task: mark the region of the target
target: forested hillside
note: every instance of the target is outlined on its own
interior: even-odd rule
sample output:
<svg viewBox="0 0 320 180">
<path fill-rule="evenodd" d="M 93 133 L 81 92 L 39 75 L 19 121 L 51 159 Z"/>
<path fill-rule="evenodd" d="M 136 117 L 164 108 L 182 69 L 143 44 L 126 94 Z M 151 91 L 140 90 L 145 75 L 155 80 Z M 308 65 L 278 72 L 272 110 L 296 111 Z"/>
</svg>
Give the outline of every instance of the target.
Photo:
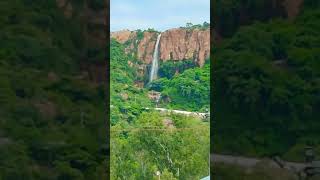
<svg viewBox="0 0 320 180">
<path fill-rule="evenodd" d="M 111 106 L 111 126 L 121 122 L 132 122 L 135 117 L 142 112 L 144 108 L 151 106 L 151 102 L 147 97 L 147 90 L 145 89 L 134 86 L 134 81 L 137 80 L 137 67 L 131 67 L 127 64 L 129 60 L 134 60 L 134 58 L 129 56 L 124 53 L 124 46 L 115 40 L 113 38 L 110 43 L 110 58 L 111 56 L 110 64 L 110 68 L 112 71 L 110 81 L 110 94 L 111 98 L 110 102 Z M 137 63 L 137 60 L 133 61 L 133 62 Z"/>
<path fill-rule="evenodd" d="M 177 109 L 200 112 L 205 112 L 210 110 L 210 57 L 206 62 L 203 68 L 198 67 L 192 60 L 186 61 L 175 62 L 171 61 L 163 62 L 160 66 L 159 72 L 160 78 L 150 84 L 150 89 L 158 91 L 162 93 L 162 99 L 158 105 L 171 109 Z"/>
<path fill-rule="evenodd" d="M 231 154 L 238 156 L 262 158 L 278 156 L 284 160 L 301 162 L 305 161 L 305 148 L 311 146 L 315 151 L 315 157 L 319 160 L 320 150 L 319 121 L 320 113 L 320 53 L 319 45 L 320 41 L 319 34 L 320 1 L 314 0 L 277 0 L 269 1 L 263 0 L 235 1 L 231 0 L 223 1 L 213 1 L 219 8 L 214 13 L 216 19 L 214 28 L 219 39 L 212 47 L 214 56 L 212 78 L 213 76 L 212 94 L 214 122 L 212 128 L 213 143 L 210 145 L 213 152 L 221 154 Z M 212 166 L 211 171 L 215 179 L 277 179 L 286 180 L 298 178 L 294 171 L 281 168 L 274 168 L 270 166 L 272 162 L 263 161 L 250 169 L 250 173 L 246 168 L 219 163 Z"/>
<path fill-rule="evenodd" d="M 301 6 L 299 12 L 295 18 L 287 18 L 287 14 L 283 16 L 271 15 L 260 6 L 255 6 L 254 11 L 245 11 L 252 21 L 241 24 L 232 22 L 238 16 L 231 13 L 227 20 L 217 20 L 217 26 L 219 26 L 220 34 L 224 34 L 222 42 L 214 47 L 213 53 L 215 58 L 213 65 L 213 95 L 215 124 L 213 128 L 215 133 L 212 148 L 215 152 L 245 155 L 250 156 L 271 156 L 277 154 L 286 159 L 293 161 L 303 161 L 304 149 L 307 145 L 312 145 L 319 155 L 320 148 L 318 131 L 320 127 L 319 119 L 320 115 L 320 64 L 319 33 L 320 29 L 319 22 L 319 1 L 305 0 Z M 237 3 L 233 1 L 225 1 L 225 4 L 221 4 L 220 10 L 228 10 L 231 4 L 241 7 L 254 4 Z M 224 28 L 230 30 L 230 32 L 224 32 Z M 254 1 L 258 3 L 264 1 Z"/>
<path fill-rule="evenodd" d="M 150 67 L 141 72 L 144 62 L 137 58 L 136 53 L 125 53 L 128 43 L 121 43 L 112 38 L 110 49 L 111 78 L 110 83 L 111 89 L 110 93 L 111 97 L 111 135 L 110 139 L 111 155 L 111 179 L 159 179 L 156 175 L 157 170 L 161 173 L 161 179 L 199 179 L 209 174 L 209 142 L 210 144 L 209 124 L 198 117 L 188 117 L 184 115 L 165 113 L 161 113 L 154 110 L 155 106 L 168 108 L 201 112 L 204 111 L 205 107 L 209 108 L 209 70 L 210 64 L 209 59 L 202 69 L 192 60 L 174 61 L 161 62 L 159 72 L 159 79 L 151 83 L 147 82 L 141 86 L 136 82 L 141 82 L 141 79 L 149 76 Z M 161 93 L 160 103 L 156 103 L 153 99 L 150 99 L 149 93 L 153 90 Z"/>
<path fill-rule="evenodd" d="M 157 104 L 158 106 L 173 109 L 201 112 L 209 111 L 210 87 L 210 45 L 210 38 L 209 23 L 205 22 L 202 24 L 197 24 L 187 23 L 185 27 L 173 28 L 163 32 L 159 32 L 153 29 L 131 31 L 127 30 L 111 32 L 111 37 L 122 45 L 125 53 L 129 56 L 127 60 L 118 63 L 122 63 L 121 68 L 129 66 L 135 68 L 132 83 L 137 87 L 143 88 L 148 91 L 153 90 L 161 93 L 161 98 Z M 151 68 L 154 50 L 157 37 L 161 33 L 159 44 L 159 62 L 158 79 L 150 83 L 149 80 L 149 74 Z M 129 64 L 124 64 L 126 62 Z"/>
<path fill-rule="evenodd" d="M 107 150 L 106 143 L 106 120 L 104 100 L 105 96 L 105 85 L 100 83 L 94 83 L 89 71 L 81 68 L 82 64 L 93 65 L 103 62 L 105 52 L 95 46 L 89 46 L 84 37 L 83 30 L 84 23 L 80 17 L 82 10 L 82 1 L 74 1 L 73 7 L 74 17 L 67 18 L 57 6 L 56 1 L 28 0 L 0 1 L 0 25 L 1 29 L 0 40 L 0 140 L 0 179 L 106 179 L 106 156 Z"/>
</svg>

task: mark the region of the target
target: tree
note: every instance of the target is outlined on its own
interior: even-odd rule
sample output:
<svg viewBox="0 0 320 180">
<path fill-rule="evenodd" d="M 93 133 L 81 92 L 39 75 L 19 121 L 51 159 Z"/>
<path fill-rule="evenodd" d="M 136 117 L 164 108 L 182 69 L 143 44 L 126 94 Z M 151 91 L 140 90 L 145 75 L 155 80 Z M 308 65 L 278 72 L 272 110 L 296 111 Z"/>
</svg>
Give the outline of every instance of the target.
<svg viewBox="0 0 320 180">
<path fill-rule="evenodd" d="M 189 28 L 190 28 L 194 25 L 192 23 L 188 22 L 187 24 L 186 22 L 186 27 Z"/>
</svg>

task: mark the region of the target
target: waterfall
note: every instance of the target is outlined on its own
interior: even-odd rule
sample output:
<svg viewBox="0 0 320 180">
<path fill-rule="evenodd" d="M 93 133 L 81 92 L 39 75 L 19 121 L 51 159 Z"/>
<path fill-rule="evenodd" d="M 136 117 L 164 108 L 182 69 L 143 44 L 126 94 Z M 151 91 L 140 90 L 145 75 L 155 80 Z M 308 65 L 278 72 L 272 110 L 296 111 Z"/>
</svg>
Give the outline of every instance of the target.
<svg viewBox="0 0 320 180">
<path fill-rule="evenodd" d="M 150 73 L 149 82 L 149 83 L 156 79 L 157 79 L 158 70 L 159 62 L 158 63 L 159 59 L 159 45 L 161 34 L 161 32 L 157 37 L 157 39 L 153 55 L 152 65 Z"/>
</svg>

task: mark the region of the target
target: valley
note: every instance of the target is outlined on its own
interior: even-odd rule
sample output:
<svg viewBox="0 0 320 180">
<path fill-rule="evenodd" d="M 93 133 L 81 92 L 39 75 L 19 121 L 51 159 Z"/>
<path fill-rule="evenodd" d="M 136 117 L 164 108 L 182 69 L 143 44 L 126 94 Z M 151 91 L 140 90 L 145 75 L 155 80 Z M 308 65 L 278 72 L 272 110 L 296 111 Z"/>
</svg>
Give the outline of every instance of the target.
<svg viewBox="0 0 320 180">
<path fill-rule="evenodd" d="M 202 46 L 203 42 L 209 46 L 210 37 L 202 35 L 209 32 L 209 28 L 201 25 L 197 27 L 186 27 L 168 30 L 164 32 L 158 32 L 152 29 L 146 30 L 111 32 L 111 51 L 111 99 L 111 175 L 112 179 L 149 179 L 156 178 L 155 172 L 159 171 L 163 179 L 199 179 L 209 175 L 210 122 L 206 116 L 209 108 L 210 90 L 209 84 L 210 74 L 209 47 Z M 183 39 L 177 36 L 170 36 L 171 32 L 179 34 Z M 121 170 L 125 167 L 129 170 L 125 173 Z"/>
</svg>

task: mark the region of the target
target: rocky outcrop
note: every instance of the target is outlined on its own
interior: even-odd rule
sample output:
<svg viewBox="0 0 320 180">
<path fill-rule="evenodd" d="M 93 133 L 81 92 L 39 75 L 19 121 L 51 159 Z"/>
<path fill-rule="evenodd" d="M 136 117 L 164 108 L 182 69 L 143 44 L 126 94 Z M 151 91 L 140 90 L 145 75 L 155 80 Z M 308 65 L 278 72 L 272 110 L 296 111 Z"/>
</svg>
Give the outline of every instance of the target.
<svg viewBox="0 0 320 180">
<path fill-rule="evenodd" d="M 143 60 L 146 64 L 150 64 L 152 62 L 153 56 L 154 51 L 157 37 L 157 33 L 155 32 L 144 32 L 143 37 L 139 42 L 137 46 L 137 55 L 138 59 Z"/>
<path fill-rule="evenodd" d="M 140 37 L 140 39 L 138 39 L 136 31 L 122 30 L 121 31 L 111 32 L 111 38 L 115 38 L 118 42 L 123 43 L 129 42 L 127 47 L 125 48 L 125 52 L 128 53 L 136 53 L 138 59 L 143 61 L 146 64 L 150 64 L 152 60 L 153 56 L 154 47 L 156 42 L 157 34 L 156 32 L 149 32 L 147 31 L 143 33 L 143 37 Z"/>
<path fill-rule="evenodd" d="M 161 61 L 174 60 L 176 61 L 181 60 L 192 59 L 196 61 L 200 67 L 204 65 L 205 59 L 209 57 L 210 53 L 210 29 L 198 29 L 176 28 L 174 29 L 170 29 L 161 33 L 161 37 L 159 47 L 159 55 Z M 155 45 L 157 37 L 160 32 L 151 31 L 147 31 L 143 32 L 143 37 L 138 37 L 138 33 L 134 31 L 124 30 L 111 33 L 111 38 L 115 38 L 118 42 L 122 43 L 126 43 L 126 53 L 132 52 L 136 53 L 138 59 L 142 61 L 146 64 L 150 64 L 152 62 Z"/>
<path fill-rule="evenodd" d="M 129 31 L 131 30 L 120 30 L 122 31 L 111 32 L 111 38 L 115 38 L 118 42 L 123 43 L 124 43 L 130 39 L 128 38 L 133 38 L 135 36 L 135 32 Z"/>
<path fill-rule="evenodd" d="M 206 58 L 208 58 L 210 54 L 210 29 L 203 30 L 197 29 L 191 30 L 178 28 L 169 30 L 162 33 L 160 43 L 160 59 L 164 61 L 169 60 L 175 60 L 194 59 L 201 67 L 204 63 Z"/>
<path fill-rule="evenodd" d="M 291 20 L 295 19 L 295 18 L 300 12 L 300 10 L 303 4 L 304 0 L 284 0 L 283 4 L 286 10 L 287 16 L 289 20 Z"/>
</svg>

